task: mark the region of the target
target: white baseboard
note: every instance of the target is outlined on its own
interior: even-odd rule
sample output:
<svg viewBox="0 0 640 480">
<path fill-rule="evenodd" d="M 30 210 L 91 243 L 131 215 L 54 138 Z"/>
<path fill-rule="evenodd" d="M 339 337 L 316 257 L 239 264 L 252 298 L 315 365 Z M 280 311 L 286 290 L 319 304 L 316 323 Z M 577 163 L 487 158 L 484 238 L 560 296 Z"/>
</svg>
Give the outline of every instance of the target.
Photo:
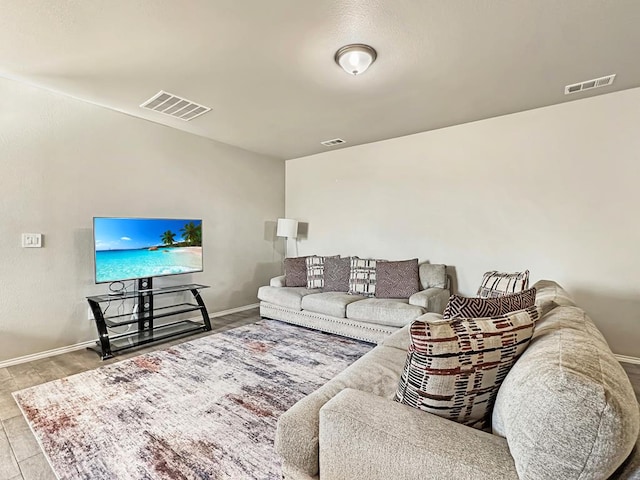
<svg viewBox="0 0 640 480">
<path fill-rule="evenodd" d="M 640 358 L 622 355 L 615 354 L 616 359 L 620 362 L 635 364 L 640 364 Z"/>
<path fill-rule="evenodd" d="M 259 307 L 259 303 L 255 303 L 255 304 L 248 305 L 231 309 L 221 311 L 213 313 L 209 315 L 210 318 L 214 318 L 244 311 Z"/>
<path fill-rule="evenodd" d="M 0 368 L 4 368 L 10 366 L 29 362 L 74 351 L 83 349 L 94 344 L 95 340 L 84 342 L 68 346 L 58 348 L 46 351 L 10 359 L 0 362 Z"/>
<path fill-rule="evenodd" d="M 3 368 L 15 365 L 29 362 L 66 353 L 86 348 L 95 344 L 96 340 L 92 340 L 58 348 L 33 354 L 23 356 L 3 361 L 0 361 L 0 368 Z M 209 314 L 209 318 L 215 318 L 256 308 L 260 305 L 257 303 L 244 306 L 216 312 Z"/>
</svg>

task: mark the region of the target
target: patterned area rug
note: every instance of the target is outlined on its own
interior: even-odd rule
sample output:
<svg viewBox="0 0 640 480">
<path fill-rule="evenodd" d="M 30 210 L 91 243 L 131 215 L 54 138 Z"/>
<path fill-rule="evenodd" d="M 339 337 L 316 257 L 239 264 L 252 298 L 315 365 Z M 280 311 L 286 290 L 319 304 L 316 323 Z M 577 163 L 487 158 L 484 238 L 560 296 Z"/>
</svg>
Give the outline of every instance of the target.
<svg viewBox="0 0 640 480">
<path fill-rule="evenodd" d="M 17 392 L 14 395 L 59 479 L 68 479 L 277 479 L 281 478 L 280 465 L 273 446 L 277 418 L 297 401 L 319 387 L 373 347 L 372 345 L 271 320 L 263 320 L 258 323 L 203 338 Z"/>
</svg>

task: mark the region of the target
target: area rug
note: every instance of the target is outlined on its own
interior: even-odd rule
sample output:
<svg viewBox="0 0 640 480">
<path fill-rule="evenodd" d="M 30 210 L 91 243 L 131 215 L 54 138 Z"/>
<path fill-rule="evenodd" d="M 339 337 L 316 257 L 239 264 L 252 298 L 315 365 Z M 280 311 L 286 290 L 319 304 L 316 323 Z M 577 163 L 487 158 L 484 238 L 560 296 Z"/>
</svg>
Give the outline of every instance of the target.
<svg viewBox="0 0 640 480">
<path fill-rule="evenodd" d="M 273 445 L 278 417 L 296 402 L 322 385 L 374 346 L 370 344 L 270 320 L 263 320 L 257 323 L 199 339 L 14 393 L 15 398 L 59 479 L 125 480 L 165 479 L 281 479 L 280 464 Z"/>
</svg>

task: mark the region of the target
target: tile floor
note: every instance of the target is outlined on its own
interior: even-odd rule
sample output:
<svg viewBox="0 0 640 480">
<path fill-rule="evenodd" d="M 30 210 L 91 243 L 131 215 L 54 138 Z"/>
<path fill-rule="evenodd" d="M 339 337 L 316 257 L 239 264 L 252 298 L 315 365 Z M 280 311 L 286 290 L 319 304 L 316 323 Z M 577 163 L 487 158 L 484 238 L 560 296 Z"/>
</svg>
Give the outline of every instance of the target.
<svg viewBox="0 0 640 480">
<path fill-rule="evenodd" d="M 55 476 L 15 402 L 11 393 L 28 387 L 96 368 L 147 352 L 165 348 L 169 346 L 255 322 L 260 319 L 257 308 L 212 319 L 212 331 L 186 337 L 142 348 L 119 355 L 113 359 L 102 361 L 95 352 L 83 349 L 44 359 L 0 369 L 0 480 L 56 480 Z"/>
<path fill-rule="evenodd" d="M 80 350 L 23 364 L 0 369 L 0 419 L 2 427 L 0 431 L 0 480 L 54 480 L 56 479 L 21 413 L 11 396 L 11 392 L 92 369 L 146 352 L 160 349 L 199 337 L 212 334 L 258 321 L 260 317 L 257 308 L 212 319 L 212 331 L 167 342 L 132 351 L 105 362 L 101 361 L 96 353 L 86 350 Z M 640 365 L 624 363 L 622 365 L 632 382 L 636 395 L 640 400 Z"/>
</svg>

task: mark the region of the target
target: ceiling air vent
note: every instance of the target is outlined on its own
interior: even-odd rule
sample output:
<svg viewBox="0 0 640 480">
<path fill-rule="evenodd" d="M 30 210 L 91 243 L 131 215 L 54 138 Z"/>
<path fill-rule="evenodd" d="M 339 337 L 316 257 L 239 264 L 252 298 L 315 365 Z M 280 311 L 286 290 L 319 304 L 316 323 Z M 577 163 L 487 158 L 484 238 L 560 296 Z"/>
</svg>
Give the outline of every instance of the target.
<svg viewBox="0 0 640 480">
<path fill-rule="evenodd" d="M 608 86 L 612 84 L 615 78 L 616 74 L 611 75 L 607 76 L 582 82 L 575 84 L 565 86 L 565 95 L 570 94 L 601 87 Z"/>
<path fill-rule="evenodd" d="M 183 98 L 164 91 L 161 91 L 139 106 L 151 110 L 177 118 L 182 120 L 189 121 L 211 110 L 211 108 L 204 106 Z"/>
<path fill-rule="evenodd" d="M 338 138 L 334 139 L 325 141 L 322 141 L 321 144 L 327 147 L 331 147 L 346 143 L 346 141 L 342 139 Z"/>
</svg>

